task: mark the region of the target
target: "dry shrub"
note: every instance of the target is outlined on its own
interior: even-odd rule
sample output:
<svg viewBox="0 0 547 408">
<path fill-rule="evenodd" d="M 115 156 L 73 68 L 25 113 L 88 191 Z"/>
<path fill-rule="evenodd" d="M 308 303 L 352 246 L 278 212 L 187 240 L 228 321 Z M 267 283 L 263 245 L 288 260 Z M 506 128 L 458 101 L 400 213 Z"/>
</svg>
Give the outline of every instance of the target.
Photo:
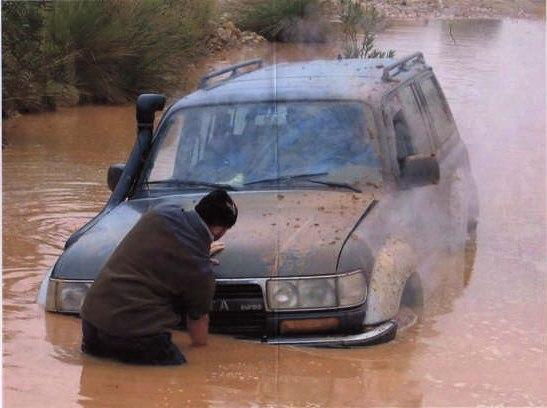
<svg viewBox="0 0 547 408">
<path fill-rule="evenodd" d="M 392 58 L 395 54 L 395 50 L 390 50 L 384 51 L 376 49 L 374 45 L 377 30 L 379 25 L 382 21 L 382 17 L 372 3 L 366 1 L 362 3 L 354 0 L 338 0 L 338 15 L 344 37 L 344 43 L 342 57 L 347 58 Z"/>
<path fill-rule="evenodd" d="M 328 27 L 322 11 L 324 2 L 317 0 L 238 0 L 227 2 L 226 8 L 232 16 L 238 28 L 244 31 L 253 31 L 271 41 L 294 42 L 326 42 Z"/>
</svg>

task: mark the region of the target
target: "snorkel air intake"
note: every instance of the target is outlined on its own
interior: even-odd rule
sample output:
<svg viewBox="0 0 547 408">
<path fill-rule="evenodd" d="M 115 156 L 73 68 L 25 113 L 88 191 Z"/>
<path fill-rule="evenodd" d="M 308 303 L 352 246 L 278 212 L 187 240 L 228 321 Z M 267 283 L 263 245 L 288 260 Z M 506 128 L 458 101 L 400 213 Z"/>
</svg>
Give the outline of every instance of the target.
<svg viewBox="0 0 547 408">
<path fill-rule="evenodd" d="M 162 95 L 154 94 L 143 94 L 138 97 L 136 105 L 137 133 L 137 139 L 132 151 L 125 165 L 125 167 L 115 188 L 109 200 L 106 205 L 105 209 L 109 209 L 117 205 L 125 199 L 145 159 L 150 148 L 153 134 L 153 126 L 156 111 L 163 110 L 166 98 Z"/>
<path fill-rule="evenodd" d="M 157 94 L 141 94 L 138 98 L 136 104 L 137 134 L 137 140 L 130 154 L 117 183 L 107 203 L 103 209 L 99 214 L 71 236 L 65 243 L 65 249 L 69 247 L 75 242 L 104 215 L 126 198 L 150 150 L 154 124 L 155 112 L 163 110 L 166 100 L 165 96 Z"/>
</svg>

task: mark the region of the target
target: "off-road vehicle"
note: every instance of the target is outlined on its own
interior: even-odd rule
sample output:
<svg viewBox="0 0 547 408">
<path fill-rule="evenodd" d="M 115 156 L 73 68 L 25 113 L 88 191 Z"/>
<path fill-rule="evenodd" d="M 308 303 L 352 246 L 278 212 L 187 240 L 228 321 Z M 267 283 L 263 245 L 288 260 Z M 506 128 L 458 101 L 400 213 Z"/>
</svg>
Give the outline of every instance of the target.
<svg viewBox="0 0 547 408">
<path fill-rule="evenodd" d="M 111 253 L 144 212 L 167 200 L 189 210 L 211 188 L 222 187 L 230 190 L 241 214 L 235 227 L 225 236 L 226 250 L 219 254 L 220 266 L 216 267 L 217 287 L 210 318 L 213 331 L 255 336 L 270 343 L 336 346 L 370 344 L 389 340 L 395 336 L 397 315 L 404 290 L 420 281 L 420 262 L 436 251 L 461 249 L 477 225 L 477 196 L 466 150 L 437 79 L 420 52 L 401 59 L 354 59 L 283 63 L 266 66 L 260 60 L 248 61 L 204 76 L 198 89 L 167 108 L 154 130 L 154 113 L 164 109 L 165 97 L 153 94 L 141 95 L 137 102 L 137 141 L 126 163 L 110 166 L 107 183 L 113 192 L 103 211 L 68 239 L 64 251 L 43 282 L 40 298 L 48 311 L 77 314 L 87 291 Z"/>
</svg>

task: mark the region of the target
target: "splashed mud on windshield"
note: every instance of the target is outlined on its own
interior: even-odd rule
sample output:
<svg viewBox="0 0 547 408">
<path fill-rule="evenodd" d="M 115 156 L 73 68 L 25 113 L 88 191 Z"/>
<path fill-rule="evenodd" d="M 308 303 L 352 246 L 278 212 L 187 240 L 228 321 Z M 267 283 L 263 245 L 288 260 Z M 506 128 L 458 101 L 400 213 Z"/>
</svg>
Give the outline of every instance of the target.
<svg viewBox="0 0 547 408">
<path fill-rule="evenodd" d="M 479 187 L 481 211 L 476 247 L 428 261 L 430 271 L 421 300 L 409 295 L 409 307 L 400 317 L 405 327 L 392 342 L 379 346 L 342 350 L 268 346 L 214 334 L 208 347 L 191 349 L 185 332 L 174 335 L 190 363 L 181 368 L 152 368 L 129 366 L 84 356 L 80 351 L 80 320 L 75 317 L 45 313 L 34 301 L 43 275 L 54 263 L 69 235 L 102 208 L 107 198 L 106 171 L 108 164 L 125 161 L 134 139 L 134 111 L 132 107 L 85 107 L 6 120 L 2 128 L 10 143 L 3 153 L 3 276 L 4 404 L 11 407 L 83 405 L 89 407 L 150 405 L 157 406 L 392 406 L 547 405 L 546 329 L 545 100 L 545 35 L 543 22 L 482 20 L 396 24 L 378 37 L 380 47 L 395 48 L 399 57 L 419 49 L 434 68 L 452 108 L 462 136 L 469 148 L 471 163 Z M 277 45 L 226 54 L 208 62 L 211 67 L 259 56 L 287 60 L 337 56 L 334 46 L 283 46 Z"/>
</svg>

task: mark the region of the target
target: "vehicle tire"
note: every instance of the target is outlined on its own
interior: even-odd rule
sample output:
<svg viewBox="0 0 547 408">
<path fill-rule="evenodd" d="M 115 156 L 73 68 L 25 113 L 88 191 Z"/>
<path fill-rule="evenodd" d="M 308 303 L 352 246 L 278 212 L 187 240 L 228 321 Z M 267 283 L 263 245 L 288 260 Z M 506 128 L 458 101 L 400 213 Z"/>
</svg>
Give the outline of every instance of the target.
<svg viewBox="0 0 547 408">
<path fill-rule="evenodd" d="M 400 307 L 405 306 L 418 309 L 423 307 L 424 300 L 423 295 L 423 289 L 419 275 L 415 272 L 410 275 L 405 284 L 401 298 Z"/>
<path fill-rule="evenodd" d="M 424 301 L 423 288 L 421 282 L 420 277 L 417 273 L 413 273 L 406 281 L 401 297 L 399 309 L 396 318 L 399 330 L 405 330 L 416 324 L 422 314 Z"/>
</svg>

